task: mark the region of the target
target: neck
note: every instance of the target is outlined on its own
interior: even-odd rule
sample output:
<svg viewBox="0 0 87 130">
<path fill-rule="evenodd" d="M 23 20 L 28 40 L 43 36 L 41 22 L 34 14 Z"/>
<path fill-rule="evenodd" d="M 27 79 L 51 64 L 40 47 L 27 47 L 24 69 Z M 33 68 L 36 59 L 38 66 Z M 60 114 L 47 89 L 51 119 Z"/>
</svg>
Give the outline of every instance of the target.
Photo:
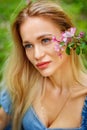
<svg viewBox="0 0 87 130">
<path fill-rule="evenodd" d="M 54 87 L 59 87 L 61 89 L 65 88 L 63 89 L 70 89 L 68 88 L 72 87 L 74 79 L 73 76 L 73 72 L 71 67 L 70 60 L 67 60 L 69 61 L 65 63 L 67 64 L 65 64 L 60 68 L 55 72 L 57 73 L 55 73 L 51 76 L 48 78 L 51 80 L 53 88 Z"/>
</svg>

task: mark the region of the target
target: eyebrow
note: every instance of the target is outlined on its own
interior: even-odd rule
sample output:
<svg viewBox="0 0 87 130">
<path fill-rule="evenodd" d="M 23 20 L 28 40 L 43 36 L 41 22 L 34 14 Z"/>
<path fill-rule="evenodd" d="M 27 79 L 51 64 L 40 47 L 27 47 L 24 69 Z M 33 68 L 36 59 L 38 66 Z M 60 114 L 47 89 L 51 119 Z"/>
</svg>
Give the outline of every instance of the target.
<svg viewBox="0 0 87 130">
<path fill-rule="evenodd" d="M 38 40 L 46 36 L 52 36 L 52 34 L 44 34 L 39 36 L 38 35 L 37 40 Z"/>
<path fill-rule="evenodd" d="M 43 34 L 39 36 L 36 38 L 38 40 L 46 36 L 52 36 L 52 34 Z M 23 44 L 23 45 L 27 43 L 32 43 L 28 41 L 24 41 Z"/>
</svg>

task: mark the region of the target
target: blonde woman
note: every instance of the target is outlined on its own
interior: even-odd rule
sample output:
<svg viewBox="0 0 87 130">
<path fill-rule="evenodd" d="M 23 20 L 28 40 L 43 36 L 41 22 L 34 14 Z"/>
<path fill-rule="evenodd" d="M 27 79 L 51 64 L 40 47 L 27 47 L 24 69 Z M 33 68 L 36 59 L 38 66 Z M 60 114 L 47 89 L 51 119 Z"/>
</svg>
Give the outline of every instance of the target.
<svg viewBox="0 0 87 130">
<path fill-rule="evenodd" d="M 67 42 L 71 43 L 71 37 L 74 37 L 75 29 L 70 19 L 61 8 L 57 3 L 51 1 L 45 0 L 34 2 L 30 2 L 25 8 L 20 11 L 15 20 L 12 26 L 12 31 L 14 42 L 12 53 L 11 53 L 6 65 L 6 75 L 5 73 L 6 80 L 6 84 L 7 88 L 2 92 L 1 97 L 1 106 L 2 106 L 0 115 L 5 119 L 0 118 L 1 123 L 0 127 L 2 127 L 0 130 L 4 128 L 9 124 L 12 128 L 9 127 L 8 129 L 17 130 L 86 130 L 87 128 L 87 75 L 86 70 L 83 64 L 81 56 L 82 54 L 77 55 L 74 47 L 70 44 L 71 50 L 68 45 L 67 49 Z M 66 34 L 70 34 L 67 40 L 68 36 L 61 39 L 61 35 L 66 36 Z M 60 46 L 61 40 L 65 43 Z M 9 118 L 9 122 L 7 122 L 7 118 Z M 66 54 L 70 52 L 70 55 Z"/>
</svg>

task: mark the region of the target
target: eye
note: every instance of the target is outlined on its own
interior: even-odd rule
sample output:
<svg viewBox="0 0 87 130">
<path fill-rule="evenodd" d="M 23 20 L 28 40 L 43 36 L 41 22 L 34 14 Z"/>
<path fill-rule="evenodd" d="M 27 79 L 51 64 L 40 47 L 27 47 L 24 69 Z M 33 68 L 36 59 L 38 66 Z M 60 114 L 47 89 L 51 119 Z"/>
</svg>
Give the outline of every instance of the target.
<svg viewBox="0 0 87 130">
<path fill-rule="evenodd" d="M 29 49 L 33 47 L 33 45 L 31 44 L 28 44 L 24 45 L 25 50 L 26 49 Z"/>
<path fill-rule="evenodd" d="M 45 38 L 40 41 L 44 44 L 48 44 L 51 43 L 51 39 L 49 38 Z"/>
</svg>

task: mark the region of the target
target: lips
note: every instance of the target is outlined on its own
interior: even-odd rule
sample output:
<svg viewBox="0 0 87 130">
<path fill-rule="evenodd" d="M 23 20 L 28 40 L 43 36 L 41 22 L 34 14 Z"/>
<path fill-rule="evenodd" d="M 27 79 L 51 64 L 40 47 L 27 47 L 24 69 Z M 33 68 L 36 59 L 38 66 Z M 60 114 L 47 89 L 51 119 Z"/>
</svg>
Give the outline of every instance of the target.
<svg viewBox="0 0 87 130">
<path fill-rule="evenodd" d="M 37 67 L 41 69 L 48 67 L 48 66 L 51 61 L 46 61 L 48 62 L 43 62 L 36 64 Z"/>
</svg>

